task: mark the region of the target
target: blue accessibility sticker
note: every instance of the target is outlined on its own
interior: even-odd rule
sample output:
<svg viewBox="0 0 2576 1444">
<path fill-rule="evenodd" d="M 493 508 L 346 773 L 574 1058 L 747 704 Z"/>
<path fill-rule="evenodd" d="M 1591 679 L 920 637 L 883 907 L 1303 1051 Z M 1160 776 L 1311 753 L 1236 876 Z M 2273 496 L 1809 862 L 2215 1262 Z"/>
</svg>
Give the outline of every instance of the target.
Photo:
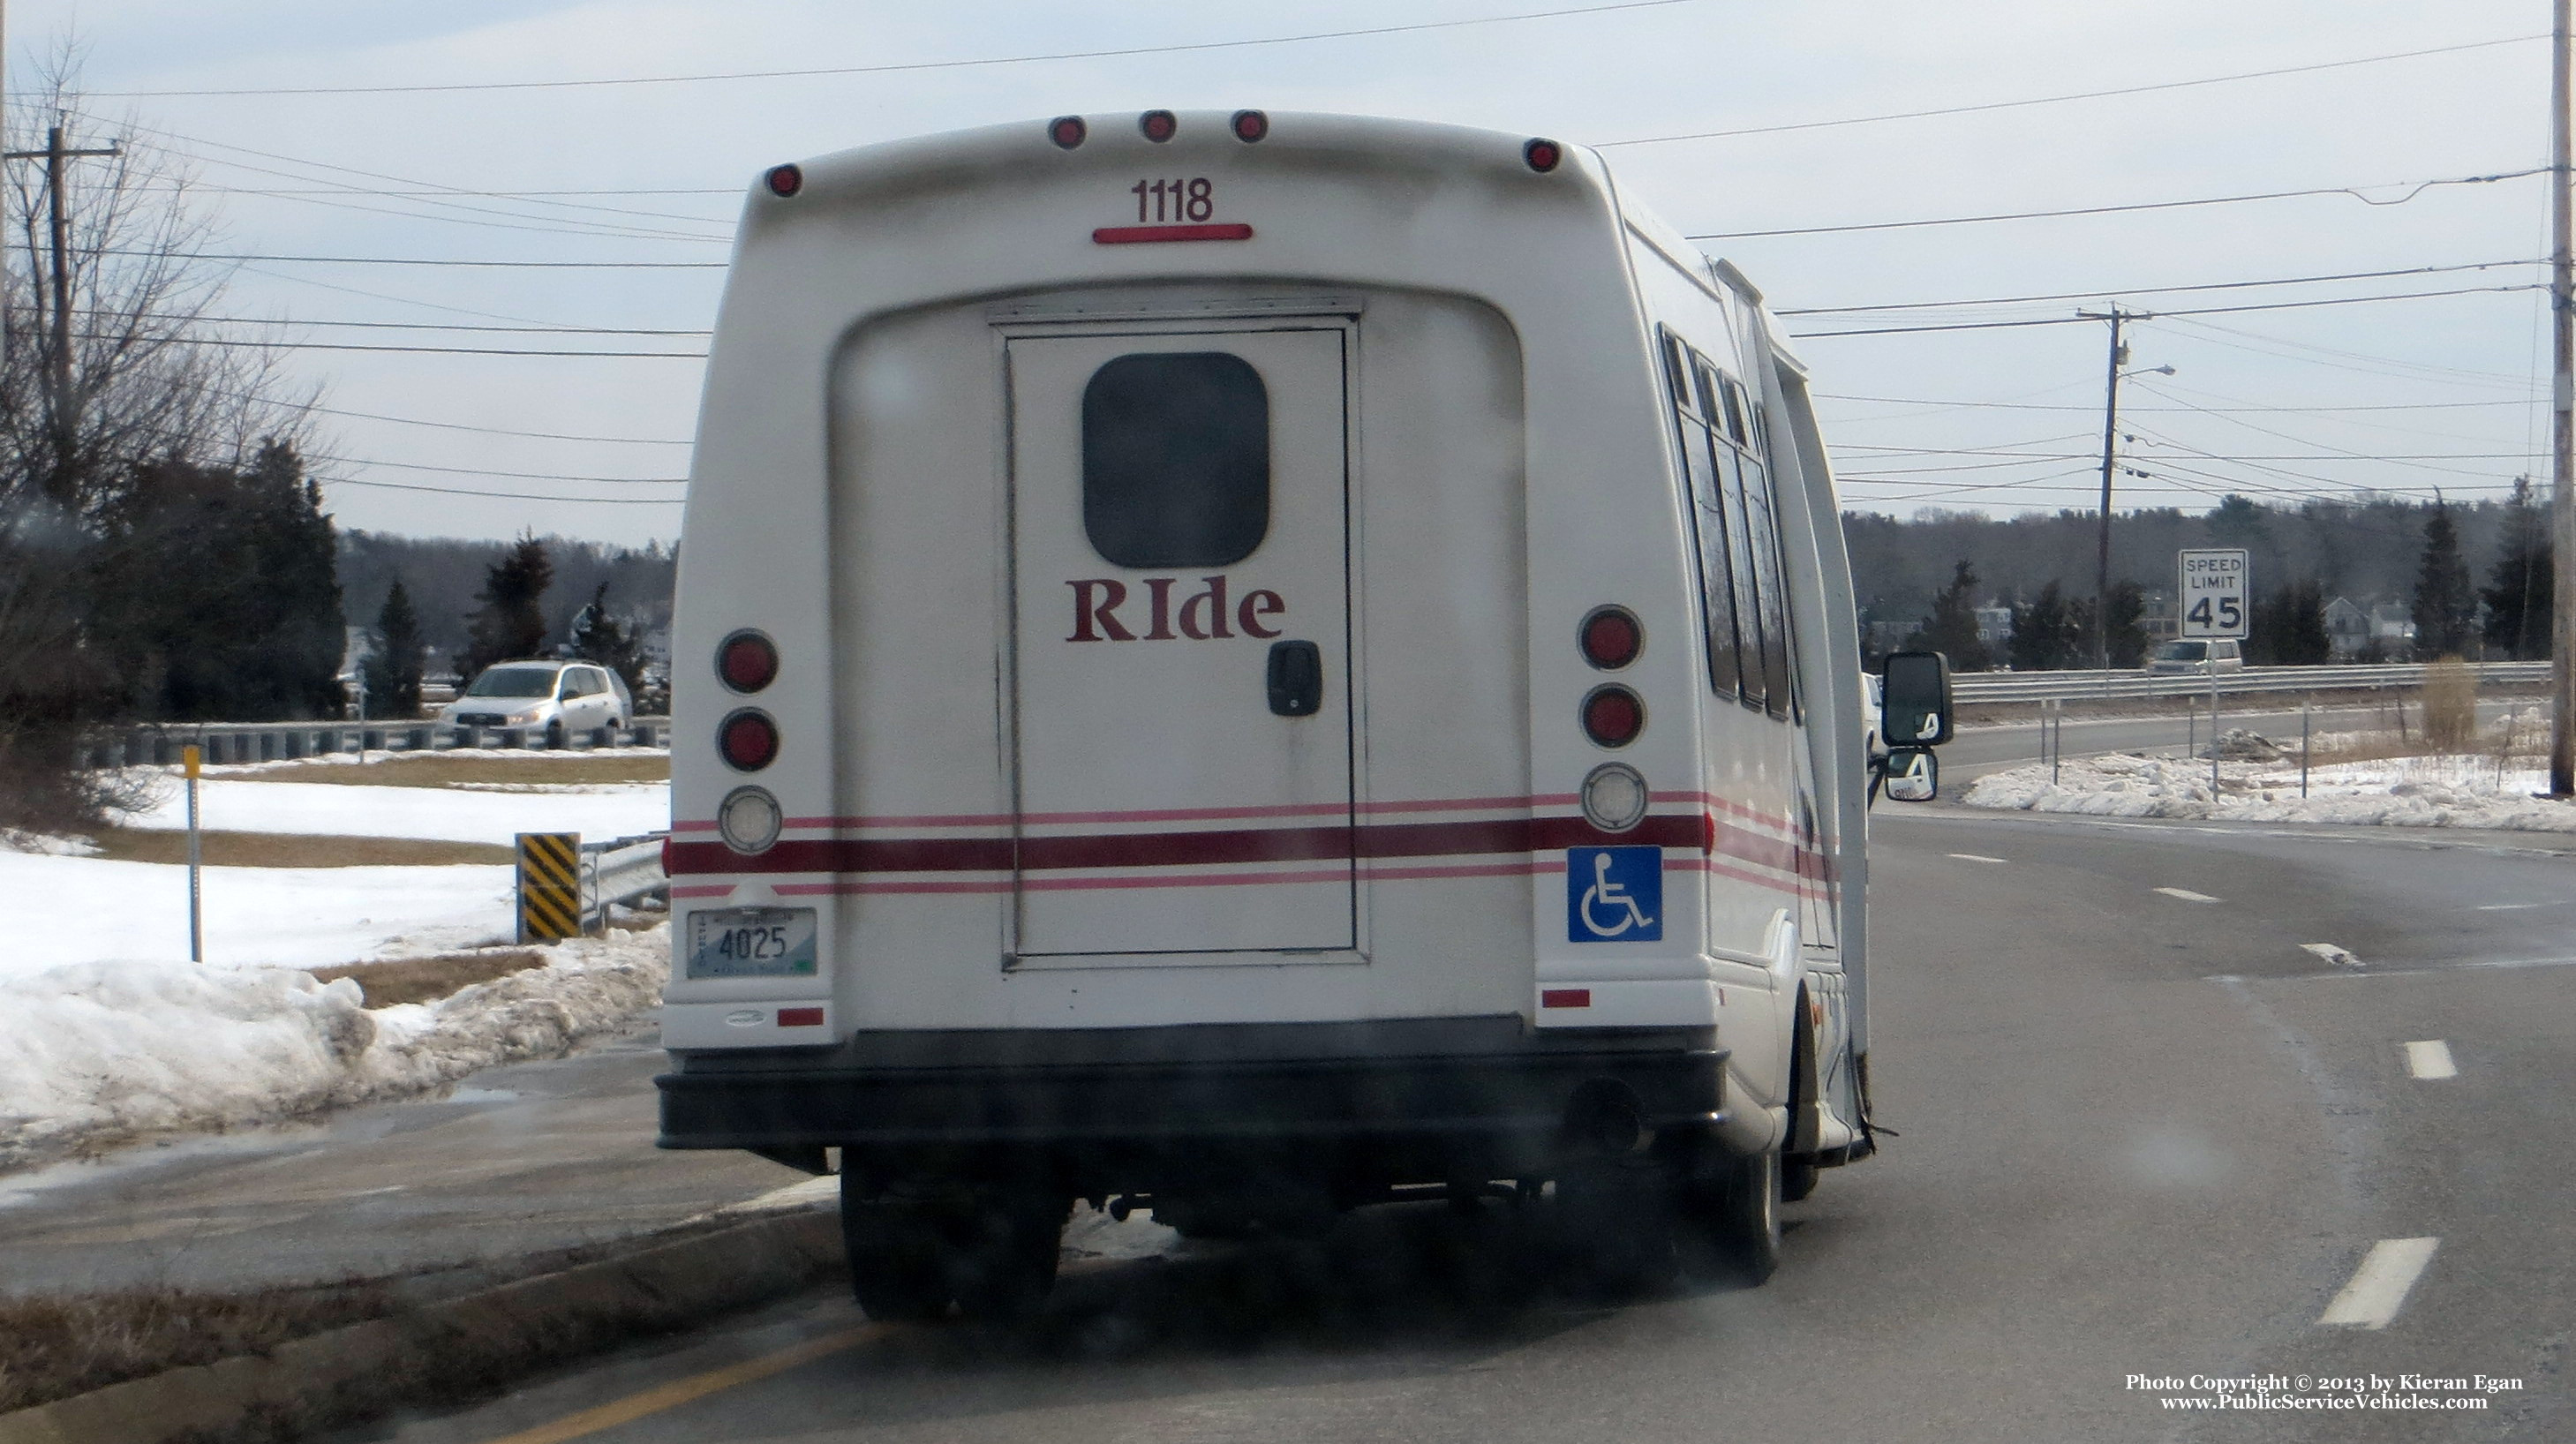
<svg viewBox="0 0 2576 1444">
<path fill-rule="evenodd" d="M 1575 942 L 1624 941 L 1656 941 L 1662 939 L 1661 848 L 1650 846 L 1573 848 L 1568 850 L 1567 882 L 1568 938 Z"/>
</svg>

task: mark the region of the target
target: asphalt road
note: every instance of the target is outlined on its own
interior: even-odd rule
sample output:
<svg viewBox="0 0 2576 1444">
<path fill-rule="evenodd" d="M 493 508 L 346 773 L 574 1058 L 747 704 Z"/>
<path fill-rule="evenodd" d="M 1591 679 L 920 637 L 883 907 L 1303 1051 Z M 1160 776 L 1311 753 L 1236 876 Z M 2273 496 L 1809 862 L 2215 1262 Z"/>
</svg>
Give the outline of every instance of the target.
<svg viewBox="0 0 2576 1444">
<path fill-rule="evenodd" d="M 1763 1289 L 1697 1288 L 1610 1306 L 1549 1287 L 1501 1207 L 1469 1222 L 1435 1209 L 1361 1213 L 1327 1241 L 1095 1262 L 1072 1269 L 1044 1319 L 1018 1331 L 868 1325 L 844 1299 L 820 1296 L 574 1368 L 477 1407 L 360 1430 L 345 1439 L 423 1444 L 700 1444 L 704 1441 L 1423 1441 L 1809 1439 L 1906 1441 L 2554 1439 L 2576 1437 L 2568 1358 L 2576 1323 L 2576 1112 L 2576 858 L 2540 845 L 1881 808 L 1878 817 L 1875 1083 L 1883 1117 L 1902 1135 L 1792 1209 L 1786 1264 Z M 2132 1377 L 2507 1378 L 2497 1392 L 2391 1384 L 2400 1400 L 2484 1399 L 2479 1412 L 2292 1409 L 2198 1414 L 2164 1404 L 2212 1392 Z M 2347 1293 L 2364 1323 L 2321 1322 Z M 2319 1401 L 2345 1392 L 2312 1384 L 2275 1395 Z"/>
</svg>

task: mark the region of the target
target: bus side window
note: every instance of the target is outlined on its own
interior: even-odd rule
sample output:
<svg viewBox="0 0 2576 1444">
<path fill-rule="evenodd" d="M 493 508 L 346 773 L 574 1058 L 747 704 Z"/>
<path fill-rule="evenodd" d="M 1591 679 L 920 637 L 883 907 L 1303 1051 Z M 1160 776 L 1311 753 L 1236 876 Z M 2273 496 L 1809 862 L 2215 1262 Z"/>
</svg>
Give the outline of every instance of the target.
<svg viewBox="0 0 2576 1444">
<path fill-rule="evenodd" d="M 1725 530 L 1720 515 L 1710 427 L 1697 409 L 1689 350 L 1669 330 L 1663 334 L 1663 349 L 1679 448 L 1685 466 L 1700 582 L 1705 642 L 1713 691 L 1722 698 L 1739 695 L 1750 649 L 1739 643 L 1735 598 L 1731 589 Z"/>
<path fill-rule="evenodd" d="M 1748 707 L 1762 711 L 1768 704 L 1770 674 L 1763 661 L 1773 644 L 1766 628 L 1777 602 L 1765 606 L 1765 591 L 1747 505 L 1747 489 L 1741 453 L 1712 427 L 1704 433 L 1718 474 L 1718 505 L 1723 517 L 1739 633 L 1743 646 L 1741 701 Z M 1699 392 L 1713 404 L 1721 404 L 1723 389 L 1715 369 L 1702 358 L 1698 363 Z"/>
<path fill-rule="evenodd" d="M 1747 454 L 1741 461 L 1758 580 L 1763 637 L 1761 666 L 1767 685 L 1768 710 L 1775 716 L 1785 718 L 1791 715 L 1791 665 L 1783 557 L 1775 512 L 1775 500 L 1765 464 Z"/>
</svg>

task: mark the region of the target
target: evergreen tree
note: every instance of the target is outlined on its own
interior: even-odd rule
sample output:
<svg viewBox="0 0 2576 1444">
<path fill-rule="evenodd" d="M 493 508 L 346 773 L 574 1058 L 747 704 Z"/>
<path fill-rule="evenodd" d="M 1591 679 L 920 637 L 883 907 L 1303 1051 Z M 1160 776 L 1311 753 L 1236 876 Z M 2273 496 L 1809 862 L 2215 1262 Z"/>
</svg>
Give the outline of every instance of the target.
<svg viewBox="0 0 2576 1444">
<path fill-rule="evenodd" d="M 2554 557 L 2546 512 L 2532 504 L 2530 477 L 2518 477 L 2501 525 L 2499 553 L 2482 596 L 2487 609 L 2485 639 L 2490 649 L 2514 660 L 2544 660 L 2551 654 L 2554 583 Z"/>
<path fill-rule="evenodd" d="M 2320 584 L 2313 579 L 2303 579 L 2264 594 L 2254 602 L 2245 659 L 2257 665 L 2321 665 L 2330 659 L 2331 643 L 2324 616 L 2325 601 Z"/>
<path fill-rule="evenodd" d="M 2113 583 L 2108 596 L 2109 629 L 2108 636 L 2108 665 L 2116 669 L 2135 668 L 2143 664 L 2149 640 L 2143 624 L 2146 607 L 2144 588 L 2136 581 L 2124 580 Z M 2089 645 L 2093 635 L 2090 602 L 2082 604 L 2082 634 Z M 2085 665 L 2092 665 L 2089 656 Z"/>
<path fill-rule="evenodd" d="M 347 647 L 347 631 L 336 567 L 337 544 L 330 518 L 322 509 L 319 486 L 307 477 L 302 459 L 292 444 L 274 438 L 262 444 L 241 480 L 254 508 L 249 540 L 256 575 L 254 625 L 261 644 L 255 686 L 271 698 L 264 715 L 298 718 L 342 716 L 346 699 L 340 673 Z"/>
<path fill-rule="evenodd" d="M 1993 658 L 1978 634 L 1975 612 L 1978 579 L 1968 560 L 1957 561 L 1951 582 L 1934 595 L 1932 609 L 1906 641 L 1907 648 L 1924 648 L 1944 653 L 1954 671 L 1971 672 L 1987 670 Z"/>
<path fill-rule="evenodd" d="M 553 578 L 553 567 L 544 542 L 525 533 L 487 570 L 486 583 L 478 596 L 481 606 L 468 618 L 469 643 L 462 664 L 462 673 L 469 679 L 496 662 L 537 655 L 547 631 L 540 603 Z"/>
<path fill-rule="evenodd" d="M 364 665 L 370 715 L 385 718 L 411 718 L 419 714 L 427 648 L 408 590 L 398 577 L 391 585 L 375 625 L 375 649 Z"/>
<path fill-rule="evenodd" d="M 632 695 L 642 691 L 644 659 L 638 636 L 609 613 L 606 603 L 608 583 L 601 581 L 592 598 L 577 617 L 570 632 L 573 656 L 598 663 L 617 673 Z"/>
<path fill-rule="evenodd" d="M 2424 544 L 2414 590 L 2412 610 L 2418 658 L 2429 660 L 2466 652 L 2474 626 L 2477 601 L 2448 506 L 2437 496 L 2424 524 Z"/>
<path fill-rule="evenodd" d="M 2015 670 L 2058 670 L 2077 665 L 2090 637 L 2078 627 L 2078 614 L 2066 604 L 2059 581 L 2050 579 L 2031 603 L 2015 607 L 2012 633 L 2008 646 L 2009 663 Z"/>
</svg>

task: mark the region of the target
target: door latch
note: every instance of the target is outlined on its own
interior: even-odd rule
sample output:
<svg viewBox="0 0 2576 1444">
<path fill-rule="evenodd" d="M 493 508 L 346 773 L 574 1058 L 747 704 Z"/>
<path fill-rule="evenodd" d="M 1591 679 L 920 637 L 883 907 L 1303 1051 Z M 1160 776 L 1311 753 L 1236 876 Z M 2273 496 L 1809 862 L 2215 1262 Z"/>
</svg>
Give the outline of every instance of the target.
<svg viewBox="0 0 2576 1444">
<path fill-rule="evenodd" d="M 1271 711 L 1282 716 L 1308 716 L 1316 714 L 1322 705 L 1323 669 L 1319 645 L 1310 640 L 1282 640 L 1273 643 L 1268 652 L 1267 675 L 1268 704 Z"/>
</svg>

